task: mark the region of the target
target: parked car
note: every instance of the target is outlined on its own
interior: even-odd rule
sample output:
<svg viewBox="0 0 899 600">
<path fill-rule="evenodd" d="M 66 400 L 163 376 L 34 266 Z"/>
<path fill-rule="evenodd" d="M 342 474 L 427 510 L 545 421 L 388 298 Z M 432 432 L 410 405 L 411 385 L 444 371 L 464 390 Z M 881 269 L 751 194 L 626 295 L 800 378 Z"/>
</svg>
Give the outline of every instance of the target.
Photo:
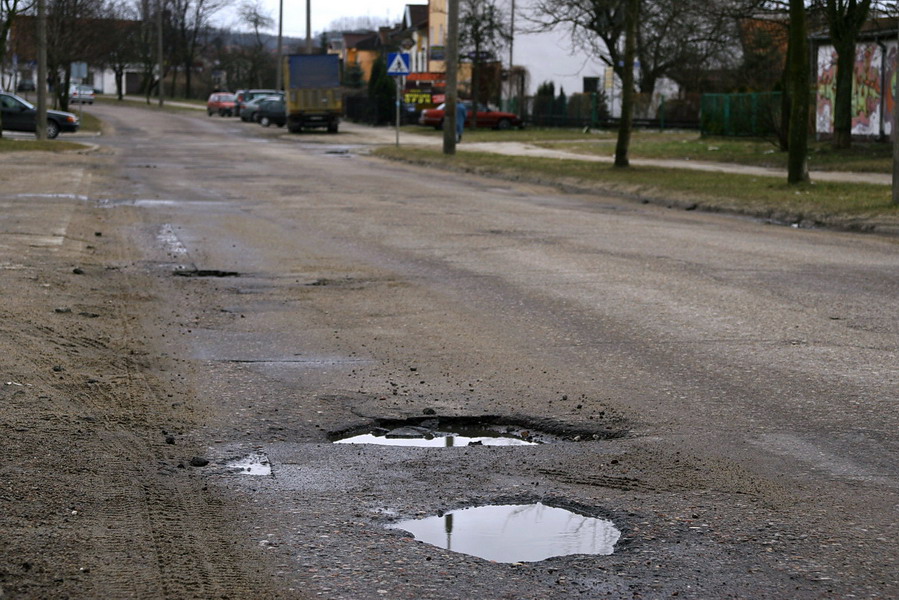
<svg viewBox="0 0 899 600">
<path fill-rule="evenodd" d="M 235 115 L 240 116 L 242 110 L 246 103 L 256 97 L 262 96 L 275 95 L 279 94 L 278 90 L 268 89 L 250 89 L 246 90 L 239 90 L 235 93 L 236 99 Z"/>
<path fill-rule="evenodd" d="M 477 127 L 505 130 L 515 127 L 523 128 L 524 124 L 518 116 L 512 113 L 497 110 L 480 104 L 477 113 Z M 420 125 L 430 126 L 442 130 L 445 110 L 445 104 L 440 104 L 437 108 L 423 110 L 418 121 Z M 472 114 L 471 103 L 463 102 L 467 109 L 467 115 L 465 123 L 466 129 L 472 125 Z"/>
<path fill-rule="evenodd" d="M 2 112 L 2 125 L 4 130 L 32 132 L 36 131 L 36 119 L 37 111 L 36 107 L 21 97 L 7 93 L 0 93 L 0 112 Z M 78 117 L 73 113 L 51 110 L 47 110 L 47 135 L 50 140 L 56 138 L 60 132 L 76 132 L 80 125 Z"/>
<path fill-rule="evenodd" d="M 247 122 L 257 122 L 256 114 L 261 102 L 271 99 L 278 99 L 284 97 L 279 94 L 274 94 L 272 95 L 262 95 L 254 97 L 241 106 L 240 119 Z"/>
<path fill-rule="evenodd" d="M 21 79 L 17 85 L 16 91 L 23 92 L 36 91 L 36 86 L 34 80 L 30 79 Z"/>
<path fill-rule="evenodd" d="M 210 116 L 217 114 L 223 117 L 233 115 L 235 111 L 236 99 L 235 95 L 230 93 L 217 92 L 211 94 L 207 101 L 207 114 Z"/>
<path fill-rule="evenodd" d="M 95 93 L 92 87 L 87 85 L 74 85 L 70 87 L 69 98 L 70 103 L 82 103 L 93 104 L 95 97 Z"/>
<path fill-rule="evenodd" d="M 279 127 L 283 127 L 286 123 L 287 116 L 286 113 L 286 104 L 283 96 L 277 97 L 269 97 L 261 102 L 256 111 L 256 120 L 261 126 L 268 127 L 273 124 Z"/>
</svg>

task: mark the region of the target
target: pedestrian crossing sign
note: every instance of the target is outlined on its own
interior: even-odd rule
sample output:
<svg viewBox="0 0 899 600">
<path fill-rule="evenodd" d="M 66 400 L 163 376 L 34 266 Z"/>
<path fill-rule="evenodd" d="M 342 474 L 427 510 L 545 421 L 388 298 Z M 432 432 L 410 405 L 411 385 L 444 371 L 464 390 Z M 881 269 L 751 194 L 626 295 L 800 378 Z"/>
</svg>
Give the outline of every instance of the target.
<svg viewBox="0 0 899 600">
<path fill-rule="evenodd" d="M 410 57 L 409 53 L 390 52 L 392 53 L 388 53 L 388 65 L 387 74 L 395 76 L 398 75 L 408 75 L 410 72 Z"/>
</svg>

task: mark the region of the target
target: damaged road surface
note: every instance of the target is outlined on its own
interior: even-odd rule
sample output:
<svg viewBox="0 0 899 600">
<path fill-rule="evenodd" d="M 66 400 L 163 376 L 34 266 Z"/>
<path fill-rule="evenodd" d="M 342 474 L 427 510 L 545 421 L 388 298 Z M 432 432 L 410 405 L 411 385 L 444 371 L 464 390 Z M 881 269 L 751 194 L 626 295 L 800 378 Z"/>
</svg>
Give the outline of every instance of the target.
<svg viewBox="0 0 899 600">
<path fill-rule="evenodd" d="M 898 442 L 899 250 L 895 239 L 776 227 L 734 217 L 678 211 L 597 195 L 569 195 L 547 188 L 409 168 L 367 158 L 365 133 L 293 135 L 225 120 L 99 104 L 92 109 L 109 126 L 91 154 L 8 153 L 0 164 L 0 366 L 0 598 L 302 598 L 357 599 L 736 598 L 886 598 L 899 596 Z M 528 507 L 582 529 L 608 523 L 608 531 L 548 553 L 507 554 L 508 546 L 541 546 L 513 520 Z M 456 445 L 444 424 L 465 421 L 542 443 Z M 350 434 L 443 439 L 437 447 L 332 442 Z M 461 533 L 490 536 L 500 558 L 478 558 L 451 541 Z M 463 523 L 462 516 L 482 507 L 506 507 L 488 515 L 491 527 Z M 420 540 L 403 524 L 425 522 L 445 544 Z M 223 160 L 222 148 L 239 148 L 241 160 Z M 353 151 L 329 155 L 335 142 Z"/>
</svg>

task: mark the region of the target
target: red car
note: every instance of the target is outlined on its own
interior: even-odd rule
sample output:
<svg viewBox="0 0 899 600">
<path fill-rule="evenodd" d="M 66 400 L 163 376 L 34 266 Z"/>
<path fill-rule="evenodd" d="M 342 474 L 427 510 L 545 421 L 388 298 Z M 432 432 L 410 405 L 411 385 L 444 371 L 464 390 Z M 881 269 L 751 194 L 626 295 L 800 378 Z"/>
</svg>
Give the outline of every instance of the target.
<svg viewBox="0 0 899 600">
<path fill-rule="evenodd" d="M 230 93 L 212 93 L 207 102 L 207 114 L 211 116 L 218 113 L 221 116 L 232 116 L 235 111 L 235 96 Z"/>
<path fill-rule="evenodd" d="M 505 130 L 515 127 L 523 128 L 524 124 L 518 116 L 512 113 L 495 110 L 480 104 L 477 114 L 477 128 L 487 128 Z M 443 129 L 445 105 L 441 103 L 437 108 L 423 110 L 419 118 L 419 125 L 432 126 L 436 129 Z M 472 117 L 471 103 L 463 102 L 467 109 L 467 115 L 465 123 L 466 128 L 471 127 Z"/>
</svg>

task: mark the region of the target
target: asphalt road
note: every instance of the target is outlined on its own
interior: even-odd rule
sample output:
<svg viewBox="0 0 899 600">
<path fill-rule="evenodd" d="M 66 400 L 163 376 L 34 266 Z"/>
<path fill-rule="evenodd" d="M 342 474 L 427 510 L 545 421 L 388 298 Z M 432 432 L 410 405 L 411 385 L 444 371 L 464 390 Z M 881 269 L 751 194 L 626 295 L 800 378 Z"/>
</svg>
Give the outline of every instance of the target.
<svg viewBox="0 0 899 600">
<path fill-rule="evenodd" d="M 0 588 L 13 597 L 46 597 L 88 590 L 87 597 L 376 598 L 883 598 L 899 596 L 897 444 L 899 248 L 895 239 L 780 227 L 731 216 L 672 210 L 615 199 L 412 168 L 366 157 L 365 150 L 385 137 L 354 126 L 337 135 L 294 134 L 224 119 L 97 104 L 92 110 L 111 126 L 91 155 L 45 158 L 78 180 L 67 188 L 36 174 L 35 158 L 15 157 L 16 168 L 4 169 L 3 285 L 18 301 L 5 309 L 5 328 L 19 340 L 4 346 L 13 382 L 42 373 L 33 390 L 4 386 L 6 455 L 24 468 L 5 468 L 12 482 L 39 475 L 48 483 L 7 489 L 0 508 L 18 511 L 0 533 L 10 543 L 0 556 Z M 577 555 L 517 564 L 496 563 L 426 545 L 386 525 L 469 506 L 538 502 L 612 520 L 623 533 L 612 556 Z M 555 437 L 553 442 L 531 447 L 389 448 L 328 443 L 333 436 L 383 421 L 426 417 L 481 417 Z M 60 241 L 15 257 L 21 229 L 40 231 L 40 221 L 53 223 Z M 28 500 L 75 511 L 34 529 L 35 516 L 18 505 Z M 236 474 L 228 461 L 255 455 L 272 466 L 267 475 Z M 67 298 L 83 321 L 75 333 L 58 309 Z M 77 440 L 89 479 L 79 475 L 68 439 Z M 60 443 L 52 461 L 24 447 Z M 85 508 L 66 506 L 65 491 L 75 490 Z M 55 468 L 70 475 L 58 490 L 51 482 Z"/>
</svg>

